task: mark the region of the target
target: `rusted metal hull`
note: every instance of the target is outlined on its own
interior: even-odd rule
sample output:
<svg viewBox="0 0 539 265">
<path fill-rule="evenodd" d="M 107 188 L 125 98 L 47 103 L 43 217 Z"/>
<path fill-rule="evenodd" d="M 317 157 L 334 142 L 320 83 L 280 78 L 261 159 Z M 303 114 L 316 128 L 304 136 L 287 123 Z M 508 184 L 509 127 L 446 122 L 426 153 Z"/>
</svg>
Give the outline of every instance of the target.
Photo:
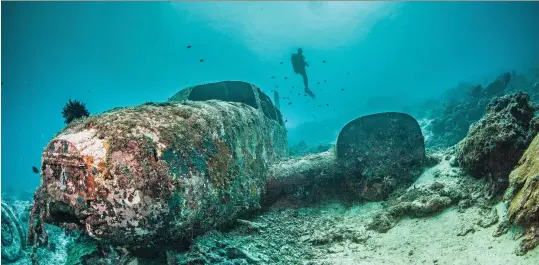
<svg viewBox="0 0 539 265">
<path fill-rule="evenodd" d="M 265 192 L 265 173 L 269 165 L 286 155 L 287 140 L 285 128 L 276 121 L 268 118 L 260 111 L 245 104 L 213 100 L 197 102 L 147 104 L 137 107 L 117 109 L 72 124 L 54 138 L 44 150 L 42 161 L 42 183 L 36 196 L 44 221 L 67 227 L 82 229 L 94 238 L 115 244 L 131 247 L 150 247 L 183 240 L 231 221 L 240 214 L 259 208 L 261 197 Z"/>
</svg>

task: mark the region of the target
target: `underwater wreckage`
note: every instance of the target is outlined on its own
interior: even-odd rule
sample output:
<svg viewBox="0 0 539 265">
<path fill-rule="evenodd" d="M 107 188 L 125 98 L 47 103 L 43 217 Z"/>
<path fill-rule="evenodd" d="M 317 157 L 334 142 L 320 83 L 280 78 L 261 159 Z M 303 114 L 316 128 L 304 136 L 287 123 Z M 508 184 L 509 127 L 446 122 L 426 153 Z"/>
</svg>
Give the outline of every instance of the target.
<svg viewBox="0 0 539 265">
<path fill-rule="evenodd" d="M 54 137 L 43 151 L 41 170 L 41 185 L 36 192 L 30 219 L 29 245 L 46 245 L 46 234 L 43 223 L 48 223 L 80 231 L 102 242 L 132 250 L 151 249 L 156 250 L 188 242 L 195 236 L 230 223 L 240 216 L 261 208 L 293 189 L 331 180 L 353 197 L 366 200 L 380 200 L 397 187 L 410 184 L 419 176 L 425 159 L 424 139 L 417 121 L 409 115 L 401 113 L 381 113 L 358 118 L 345 126 L 339 135 L 335 149 L 309 158 L 287 159 L 287 137 L 281 113 L 258 87 L 245 82 L 227 81 L 196 86 L 184 89 L 164 103 L 148 103 L 134 107 L 118 108 L 71 123 Z"/>
</svg>

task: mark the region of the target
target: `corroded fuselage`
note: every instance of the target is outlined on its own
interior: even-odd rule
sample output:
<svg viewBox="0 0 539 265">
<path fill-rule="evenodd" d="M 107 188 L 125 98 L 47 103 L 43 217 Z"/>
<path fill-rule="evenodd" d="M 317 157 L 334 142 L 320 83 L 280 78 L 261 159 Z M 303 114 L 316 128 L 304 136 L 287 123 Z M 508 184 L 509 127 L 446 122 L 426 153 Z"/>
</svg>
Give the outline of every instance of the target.
<svg viewBox="0 0 539 265">
<path fill-rule="evenodd" d="M 261 110 L 242 103 L 210 100 L 195 102 L 171 102 L 116 109 L 72 124 L 57 135 L 45 148 L 42 160 L 42 183 L 37 193 L 42 215 L 45 222 L 81 229 L 94 238 L 115 244 L 133 247 L 149 247 L 179 241 L 229 222 L 241 214 L 259 207 L 260 200 L 265 191 L 265 172 L 269 165 L 286 154 L 287 141 L 285 129 L 278 121 L 268 118 Z"/>
</svg>

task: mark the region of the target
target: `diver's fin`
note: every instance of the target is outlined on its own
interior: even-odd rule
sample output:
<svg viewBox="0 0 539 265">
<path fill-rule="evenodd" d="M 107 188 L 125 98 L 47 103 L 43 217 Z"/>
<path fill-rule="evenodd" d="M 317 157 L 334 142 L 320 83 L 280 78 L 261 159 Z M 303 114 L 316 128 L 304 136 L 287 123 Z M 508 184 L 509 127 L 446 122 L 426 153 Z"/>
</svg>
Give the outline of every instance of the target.
<svg viewBox="0 0 539 265">
<path fill-rule="evenodd" d="M 305 90 L 305 94 L 306 93 L 311 97 L 314 99 L 316 99 L 316 98 L 315 94 L 309 89 L 307 87 Z"/>
</svg>

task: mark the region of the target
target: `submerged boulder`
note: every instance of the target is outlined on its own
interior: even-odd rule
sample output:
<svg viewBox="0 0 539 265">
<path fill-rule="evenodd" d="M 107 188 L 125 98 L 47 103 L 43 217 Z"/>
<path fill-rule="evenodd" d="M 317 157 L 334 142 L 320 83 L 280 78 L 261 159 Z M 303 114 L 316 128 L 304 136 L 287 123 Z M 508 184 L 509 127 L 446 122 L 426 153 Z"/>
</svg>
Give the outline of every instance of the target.
<svg viewBox="0 0 539 265">
<path fill-rule="evenodd" d="M 494 99 L 487 105 L 486 114 L 481 120 L 472 125 L 466 138 L 459 143 L 457 149 L 457 161 L 459 165 L 473 176 L 478 177 L 486 177 L 494 182 L 496 188 L 492 191 L 499 191 L 507 186 L 508 178 L 509 174 L 517 163 L 520 157 L 537 132 L 537 120 L 533 118 L 536 107 L 527 94 L 520 92 L 515 94 L 498 97 Z"/>
<path fill-rule="evenodd" d="M 519 160 L 518 165 L 511 173 L 509 179 L 509 187 L 506 192 L 505 197 L 510 203 L 507 214 L 507 223 L 514 223 L 525 228 L 525 236 L 518 252 L 523 253 L 539 245 L 539 136 L 536 136 L 525 152 L 521 159 Z"/>
</svg>

